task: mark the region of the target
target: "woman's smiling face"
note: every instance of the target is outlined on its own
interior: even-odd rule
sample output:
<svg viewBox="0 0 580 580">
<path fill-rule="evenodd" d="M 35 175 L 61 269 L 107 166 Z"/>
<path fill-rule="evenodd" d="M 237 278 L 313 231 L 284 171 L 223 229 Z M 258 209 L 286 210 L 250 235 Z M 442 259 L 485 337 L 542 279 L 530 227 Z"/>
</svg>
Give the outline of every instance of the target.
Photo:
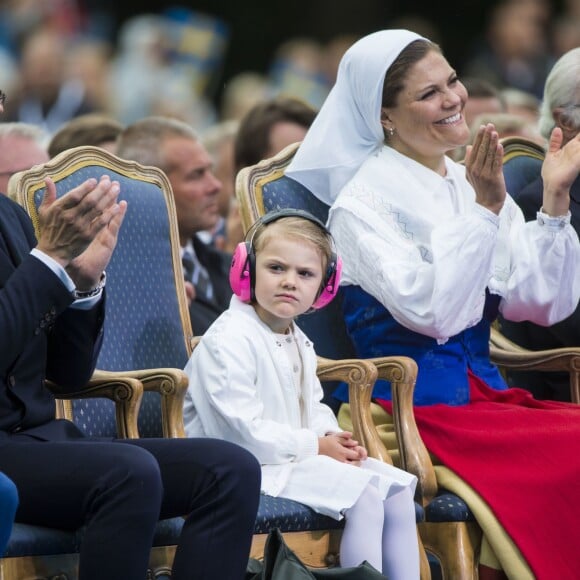
<svg viewBox="0 0 580 580">
<path fill-rule="evenodd" d="M 466 143 L 469 138 L 469 130 L 463 115 L 463 111 L 467 97 L 467 91 L 443 55 L 431 49 L 423 58 L 411 66 L 405 80 L 403 88 L 397 98 L 396 106 L 382 109 L 381 122 L 386 131 L 394 129 L 395 133 L 389 139 L 389 145 L 401 153 L 435 170 L 441 169 L 445 153 Z"/>
</svg>

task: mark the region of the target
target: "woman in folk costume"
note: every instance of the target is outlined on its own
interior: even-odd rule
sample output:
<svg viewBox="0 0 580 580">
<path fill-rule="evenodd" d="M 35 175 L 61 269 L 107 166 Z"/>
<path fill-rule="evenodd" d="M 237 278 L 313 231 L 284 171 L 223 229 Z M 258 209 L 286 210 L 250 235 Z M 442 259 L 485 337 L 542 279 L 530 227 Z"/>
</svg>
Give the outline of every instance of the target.
<svg viewBox="0 0 580 580">
<path fill-rule="evenodd" d="M 580 297 L 580 242 L 569 222 L 569 188 L 580 170 L 580 136 L 563 145 L 561 129 L 553 130 L 542 172 L 544 184 L 543 203 L 535 221 L 527 223 L 506 190 L 502 172 L 502 149 L 493 125 L 481 127 L 462 167 L 445 154 L 466 143 L 470 134 L 462 114 L 468 94 L 437 45 L 407 30 L 385 30 L 362 38 L 344 54 L 335 85 L 286 172 L 331 206 L 328 224 L 344 262 L 343 281 L 345 319 L 359 356 L 408 355 L 418 361 L 419 373 L 415 391 L 415 417 L 425 445 L 443 466 L 445 488 L 466 484 L 478 493 L 502 527 L 502 534 L 491 534 L 486 522 L 475 514 L 484 531 L 479 573 L 494 577 L 576 578 L 580 566 L 580 552 L 575 531 L 580 513 L 580 458 L 576 450 L 580 432 L 580 407 L 566 404 L 535 401 L 526 391 L 508 388 L 488 357 L 490 325 L 500 310 L 506 319 L 524 319 L 548 326 L 572 314 Z M 378 383 L 372 396 L 385 410 L 384 423 L 391 408 L 389 383 Z"/>
<path fill-rule="evenodd" d="M 206 436 L 234 441 L 252 452 L 262 464 L 262 493 L 301 502 L 318 512 L 338 520 L 346 518 L 340 546 L 340 560 L 343 567 L 358 566 L 364 559 L 393 580 L 419 580 L 419 554 L 413 496 L 416 483 L 414 476 L 392 466 L 367 457 L 366 450 L 352 438 L 352 434 L 341 430 L 331 409 L 321 402 L 323 391 L 316 374 L 317 359 L 312 344 L 294 323 L 294 318 L 313 308 L 320 308 L 330 301 L 338 290 L 340 268 L 330 235 L 323 224 L 309 214 L 296 210 L 280 210 L 266 215 L 253 226 L 234 254 L 230 279 L 234 293 L 229 309 L 212 324 L 193 353 L 185 369 L 191 380 L 183 412 L 188 436 Z"/>
</svg>

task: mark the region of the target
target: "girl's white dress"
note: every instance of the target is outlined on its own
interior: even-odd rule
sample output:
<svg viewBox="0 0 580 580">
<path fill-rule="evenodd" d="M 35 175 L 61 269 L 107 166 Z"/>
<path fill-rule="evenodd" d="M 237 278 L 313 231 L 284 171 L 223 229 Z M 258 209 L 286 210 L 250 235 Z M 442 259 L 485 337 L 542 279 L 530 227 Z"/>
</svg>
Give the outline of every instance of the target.
<svg viewBox="0 0 580 580">
<path fill-rule="evenodd" d="M 253 307 L 233 296 L 229 309 L 221 315 L 204 335 L 185 368 L 190 380 L 184 408 L 185 429 L 189 437 L 213 437 L 235 442 L 253 453 L 262 464 L 262 492 L 269 495 L 283 497 L 303 503 L 318 512 L 340 520 L 344 511 L 355 503 L 368 484 L 375 485 L 384 498 L 404 487 L 415 489 L 416 477 L 392 466 L 370 458 L 359 467 L 337 461 L 327 456 L 318 455 L 318 438 L 328 433 L 341 431 L 336 419 L 330 408 L 321 402 L 323 391 L 316 374 L 316 356 L 312 343 L 296 325 L 290 339 L 295 340 L 302 365 L 301 398 L 297 393 L 293 365 L 284 347 L 283 339 L 259 319 Z"/>
</svg>

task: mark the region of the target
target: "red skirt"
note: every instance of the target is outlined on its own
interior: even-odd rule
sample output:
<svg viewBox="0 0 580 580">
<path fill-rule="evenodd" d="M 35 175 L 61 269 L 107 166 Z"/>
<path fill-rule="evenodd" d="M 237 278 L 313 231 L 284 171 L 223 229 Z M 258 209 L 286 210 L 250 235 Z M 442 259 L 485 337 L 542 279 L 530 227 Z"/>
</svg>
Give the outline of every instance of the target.
<svg viewBox="0 0 580 580">
<path fill-rule="evenodd" d="M 525 390 L 512 388 L 505 391 L 492 390 L 480 378 L 470 375 L 470 403 L 462 406 L 436 405 L 415 407 L 414 411 L 419 431 L 428 450 L 478 492 L 491 508 L 497 518 L 519 549 L 537 578 L 543 580 L 563 580 L 580 578 L 580 405 L 536 400 Z M 393 406 L 390 401 L 377 400 L 390 414 Z"/>
</svg>

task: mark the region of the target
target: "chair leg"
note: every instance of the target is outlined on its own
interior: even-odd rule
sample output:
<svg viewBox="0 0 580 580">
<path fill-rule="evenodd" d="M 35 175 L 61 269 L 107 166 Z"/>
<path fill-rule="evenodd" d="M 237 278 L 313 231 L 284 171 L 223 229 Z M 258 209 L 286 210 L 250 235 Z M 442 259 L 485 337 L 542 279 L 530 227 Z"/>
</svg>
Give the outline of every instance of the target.
<svg viewBox="0 0 580 580">
<path fill-rule="evenodd" d="M 477 580 L 476 558 L 481 534 L 476 524 L 469 522 L 423 522 L 418 525 L 421 537 L 426 550 L 439 559 L 444 580 Z"/>
</svg>

